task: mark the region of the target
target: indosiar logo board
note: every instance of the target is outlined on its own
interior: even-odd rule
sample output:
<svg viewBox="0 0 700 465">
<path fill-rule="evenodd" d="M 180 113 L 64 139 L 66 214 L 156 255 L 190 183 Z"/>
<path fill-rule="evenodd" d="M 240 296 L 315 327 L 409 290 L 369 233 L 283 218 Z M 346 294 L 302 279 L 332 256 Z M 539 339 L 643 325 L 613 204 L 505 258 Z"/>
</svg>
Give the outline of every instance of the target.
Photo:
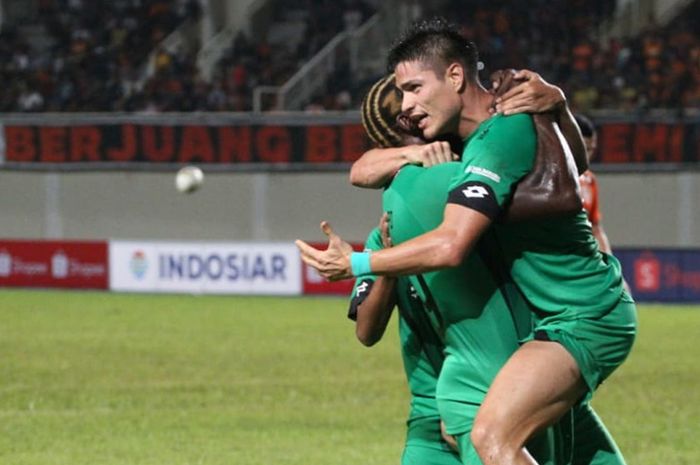
<svg viewBox="0 0 700 465">
<path fill-rule="evenodd" d="M 301 293 L 301 264 L 297 248 L 291 243 L 178 243 L 111 241 L 110 246 L 110 288 L 115 291 L 232 294 L 258 294 L 295 295 Z"/>
</svg>

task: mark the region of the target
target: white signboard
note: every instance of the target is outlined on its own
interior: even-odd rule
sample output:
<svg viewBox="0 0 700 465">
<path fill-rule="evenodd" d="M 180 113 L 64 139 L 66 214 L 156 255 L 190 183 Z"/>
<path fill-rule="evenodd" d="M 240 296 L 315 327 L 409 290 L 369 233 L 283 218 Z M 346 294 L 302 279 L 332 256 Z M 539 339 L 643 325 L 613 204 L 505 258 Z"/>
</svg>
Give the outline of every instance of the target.
<svg viewBox="0 0 700 465">
<path fill-rule="evenodd" d="M 292 243 L 170 243 L 156 242 L 110 241 L 110 289 L 116 291 L 230 294 L 254 294 L 297 295 L 302 293 L 301 264 L 298 251 Z"/>
</svg>

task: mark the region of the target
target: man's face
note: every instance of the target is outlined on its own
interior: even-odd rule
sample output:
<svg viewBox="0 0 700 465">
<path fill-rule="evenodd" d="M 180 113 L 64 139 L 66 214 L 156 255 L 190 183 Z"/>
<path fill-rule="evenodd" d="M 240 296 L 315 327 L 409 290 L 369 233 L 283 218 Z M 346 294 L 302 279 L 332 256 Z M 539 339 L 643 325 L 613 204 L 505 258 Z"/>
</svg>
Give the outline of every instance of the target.
<svg viewBox="0 0 700 465">
<path fill-rule="evenodd" d="M 450 80 L 446 79 L 444 71 L 437 71 L 424 62 L 418 61 L 400 62 L 395 69 L 396 85 L 403 92 L 402 109 L 416 124 L 423 133 L 424 138 L 431 140 L 442 134 L 457 133 L 461 108 L 460 95 L 455 89 Z"/>
</svg>

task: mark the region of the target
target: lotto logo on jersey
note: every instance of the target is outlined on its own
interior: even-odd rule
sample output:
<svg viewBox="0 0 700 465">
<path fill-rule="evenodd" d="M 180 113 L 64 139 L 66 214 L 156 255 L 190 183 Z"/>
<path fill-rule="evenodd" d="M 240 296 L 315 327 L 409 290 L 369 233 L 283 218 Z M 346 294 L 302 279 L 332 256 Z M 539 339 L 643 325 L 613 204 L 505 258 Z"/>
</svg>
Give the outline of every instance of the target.
<svg viewBox="0 0 700 465">
<path fill-rule="evenodd" d="M 367 292 L 370 286 L 370 282 L 365 280 L 365 281 L 360 282 L 362 283 L 358 285 L 356 289 L 356 296 L 359 297 L 366 292 Z"/>
<path fill-rule="evenodd" d="M 479 185 L 471 185 L 466 188 L 461 192 L 468 198 L 486 198 L 489 194 L 488 190 L 484 187 Z"/>
</svg>

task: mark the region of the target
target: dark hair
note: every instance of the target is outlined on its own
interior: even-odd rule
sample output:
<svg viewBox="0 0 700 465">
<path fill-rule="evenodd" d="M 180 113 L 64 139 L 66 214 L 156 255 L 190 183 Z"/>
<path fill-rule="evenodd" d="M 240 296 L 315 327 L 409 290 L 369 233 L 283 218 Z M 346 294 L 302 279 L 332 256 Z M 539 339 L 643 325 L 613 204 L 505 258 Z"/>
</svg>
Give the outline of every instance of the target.
<svg viewBox="0 0 700 465">
<path fill-rule="evenodd" d="M 573 115 L 580 129 L 582 136 L 587 138 L 591 137 L 596 134 L 596 129 L 594 124 L 589 118 L 584 115 L 580 114 Z"/>
<path fill-rule="evenodd" d="M 401 95 L 396 87 L 394 74 L 390 74 L 377 81 L 371 88 L 362 102 L 361 111 L 362 123 L 369 137 L 378 147 L 401 147 L 402 137 L 395 127 L 396 120 L 401 111 Z"/>
<path fill-rule="evenodd" d="M 416 22 L 396 41 L 389 53 L 387 62 L 388 72 L 393 72 L 399 63 L 407 61 L 430 61 L 433 65 L 438 64 L 445 66 L 457 60 L 465 67 L 467 79 L 472 82 L 477 81 L 477 72 L 478 52 L 475 44 L 462 36 L 458 31 L 457 26 L 440 17 Z"/>
</svg>

